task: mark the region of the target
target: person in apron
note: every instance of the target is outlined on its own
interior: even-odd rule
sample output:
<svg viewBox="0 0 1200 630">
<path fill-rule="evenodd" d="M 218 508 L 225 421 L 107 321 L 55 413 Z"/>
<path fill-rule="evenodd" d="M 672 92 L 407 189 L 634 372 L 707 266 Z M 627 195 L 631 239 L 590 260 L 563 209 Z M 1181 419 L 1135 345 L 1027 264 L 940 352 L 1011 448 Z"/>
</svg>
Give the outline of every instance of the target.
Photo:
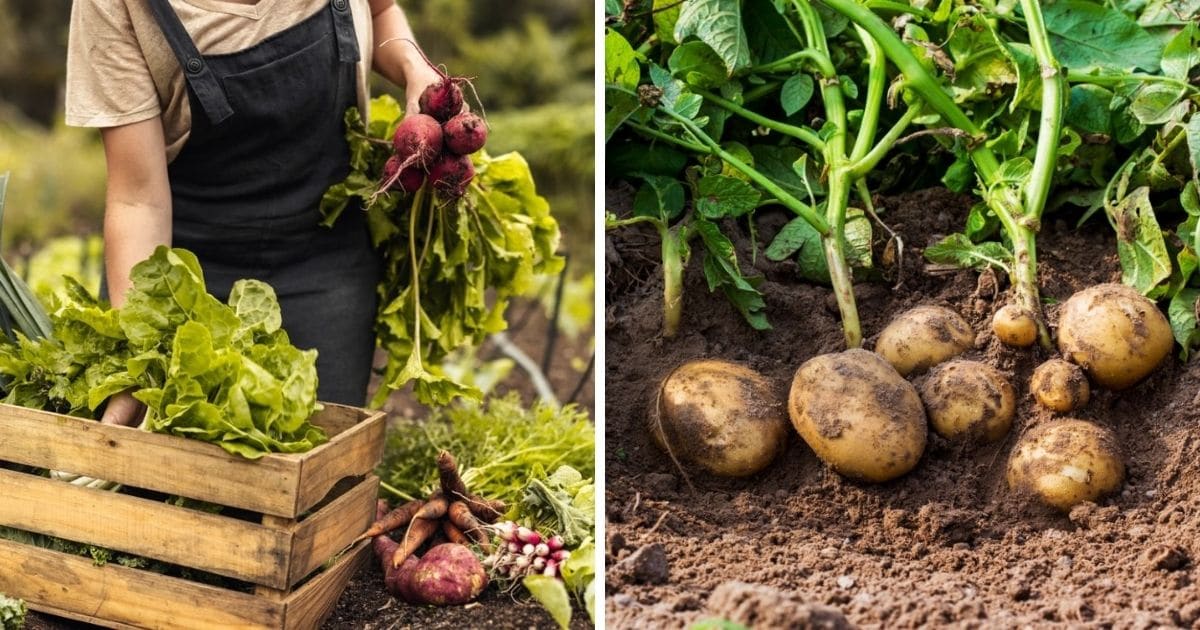
<svg viewBox="0 0 1200 630">
<path fill-rule="evenodd" d="M 320 226 L 319 202 L 327 187 L 344 179 L 349 171 L 349 151 L 344 134 L 344 112 L 361 101 L 362 52 L 354 15 L 368 0 L 321 0 L 313 13 L 247 47 L 221 54 L 203 54 L 173 4 L 194 14 L 205 5 L 236 4 L 268 12 L 275 1 L 167 0 L 75 0 L 133 13 L 135 5 L 146 8 L 184 78 L 191 119 L 185 140 L 168 164 L 163 122 L 151 118 L 129 125 L 101 126 L 109 172 L 105 219 L 106 285 L 115 307 L 123 303 L 132 265 L 148 256 L 160 243 L 188 249 L 199 257 L 210 294 L 225 301 L 236 279 L 255 278 L 269 283 L 277 292 L 285 328 L 295 346 L 318 349 L 319 400 L 360 406 L 365 400 L 375 342 L 373 328 L 381 263 L 371 245 L 364 212 L 345 212 L 332 229 Z M 407 88 L 410 109 L 425 86 L 439 79 L 422 59 L 402 14 L 392 0 L 369 0 L 373 37 L 385 43 L 376 53 L 374 67 Z M 104 422 L 130 424 L 140 420 L 141 406 L 127 393 L 113 397 L 104 413 Z M 141 27 L 131 16 L 129 37 L 138 38 L 150 28 L 143 15 Z M 72 16 L 72 37 L 89 26 L 85 17 Z M 71 116 L 71 83 L 68 77 L 68 123 Z M 281 1 L 277 11 L 296 12 Z"/>
</svg>

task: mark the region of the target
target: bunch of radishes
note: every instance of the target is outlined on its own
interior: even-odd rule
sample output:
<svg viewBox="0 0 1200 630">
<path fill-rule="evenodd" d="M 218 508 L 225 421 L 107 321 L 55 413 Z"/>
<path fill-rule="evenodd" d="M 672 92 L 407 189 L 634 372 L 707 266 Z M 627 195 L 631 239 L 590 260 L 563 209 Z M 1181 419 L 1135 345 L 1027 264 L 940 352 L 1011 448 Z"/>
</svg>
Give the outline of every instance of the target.
<svg viewBox="0 0 1200 630">
<path fill-rule="evenodd" d="M 565 549 L 562 538 L 556 535 L 547 537 L 536 531 L 511 521 L 505 521 L 495 525 L 501 542 L 493 553 L 484 559 L 483 565 L 499 576 L 516 581 L 528 575 L 540 574 L 552 577 L 560 577 L 560 566 L 570 557 L 570 552 Z"/>
<path fill-rule="evenodd" d="M 420 112 L 406 115 L 396 130 L 393 139 L 393 153 L 384 166 L 382 190 L 399 190 L 409 193 L 416 192 L 427 180 L 438 193 L 447 198 L 456 199 L 462 196 L 474 175 L 474 170 L 470 155 L 483 147 L 487 137 L 486 122 L 480 117 L 463 109 L 463 92 L 459 86 L 465 79 L 442 74 L 443 79 L 427 87 L 419 98 Z"/>
</svg>

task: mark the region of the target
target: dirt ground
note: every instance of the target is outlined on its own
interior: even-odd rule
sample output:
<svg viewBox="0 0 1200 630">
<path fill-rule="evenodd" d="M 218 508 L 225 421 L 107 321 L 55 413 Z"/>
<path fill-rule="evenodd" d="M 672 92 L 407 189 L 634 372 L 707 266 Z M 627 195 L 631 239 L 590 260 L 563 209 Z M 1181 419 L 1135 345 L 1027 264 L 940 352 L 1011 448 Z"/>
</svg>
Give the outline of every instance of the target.
<svg viewBox="0 0 1200 630">
<path fill-rule="evenodd" d="M 633 229 L 609 234 L 606 277 L 606 347 L 609 356 L 638 356 L 638 361 L 610 361 L 606 369 L 607 537 L 607 626 L 614 628 L 683 627 L 701 619 L 722 617 L 760 628 L 870 626 L 892 628 L 951 625 L 960 627 L 1087 626 L 1132 628 L 1200 626 L 1200 414 L 1197 410 L 1200 364 L 1172 359 L 1145 382 L 1118 394 L 1094 389 L 1091 403 L 1073 415 L 1113 429 L 1118 435 L 1128 469 L 1124 490 L 1100 503 L 1077 506 L 1068 516 L 1040 506 L 1006 488 L 1004 466 L 1019 434 L 1053 416 L 1035 407 L 1027 391 L 1030 372 L 1047 357 L 1042 351 L 1018 351 L 1001 346 L 990 333 L 990 316 L 1003 303 L 1005 284 L 974 272 L 927 269 L 920 248 L 962 227 L 972 199 L 937 189 L 880 199 L 886 221 L 904 237 L 903 265 L 898 284 L 882 280 L 855 287 L 868 349 L 893 315 L 920 304 L 939 304 L 959 311 L 977 332 L 976 348 L 966 356 L 997 366 L 1018 390 L 1018 416 L 1007 439 L 987 446 L 956 446 L 933 434 L 918 468 L 896 481 L 875 485 L 850 482 L 829 471 L 794 434 L 785 453 L 760 474 L 736 481 L 692 473 L 695 493 L 648 436 L 643 413 L 658 380 L 680 361 L 704 356 L 746 363 L 777 382 L 784 393 L 797 366 L 813 356 L 844 349 L 836 308 L 828 288 L 797 282 L 792 264 L 756 260 L 773 330 L 760 333 L 750 329 L 722 296 L 709 294 L 697 259 L 688 267 L 681 334 L 669 341 L 661 339 L 661 282 L 655 233 Z M 1059 304 L 1077 289 L 1120 278 L 1114 238 L 1101 217 L 1079 231 L 1052 214 L 1039 236 L 1040 276 L 1052 324 Z M 760 237 L 768 242 L 789 217 L 763 212 L 756 219 Z M 608 208 L 628 207 L 628 191 L 609 191 Z M 746 228 L 740 225 L 740 261 L 751 261 Z"/>
<path fill-rule="evenodd" d="M 492 628 L 552 630 L 558 627 L 548 613 L 524 594 L 514 597 L 490 587 L 476 603 L 463 607 L 412 606 L 394 599 L 384 589 L 382 572 L 374 561 L 356 574 L 340 598 L 321 630 L 375 630 Z M 594 415 L 594 373 L 588 377 L 571 367 L 572 357 L 586 362 L 590 352 L 591 330 L 574 339 L 559 335 L 552 353 L 550 368 L 546 375 L 557 397 L 564 403 L 576 392 L 575 402 Z M 549 322 L 542 308 L 524 300 L 511 306 L 509 335 L 513 343 L 539 363 L 548 344 Z M 97 627 L 56 617 L 29 612 L 26 630 L 82 630 Z M 390 414 L 419 417 L 425 413 L 422 407 L 403 392 L 398 392 L 384 405 Z M 526 374 L 517 367 L 500 387 L 500 391 L 518 390 L 527 403 L 534 399 L 534 391 Z M 576 606 L 570 628 L 577 630 L 593 627 L 585 611 Z M 490 359 L 501 355 L 486 343 L 480 350 L 480 357 Z"/>
</svg>

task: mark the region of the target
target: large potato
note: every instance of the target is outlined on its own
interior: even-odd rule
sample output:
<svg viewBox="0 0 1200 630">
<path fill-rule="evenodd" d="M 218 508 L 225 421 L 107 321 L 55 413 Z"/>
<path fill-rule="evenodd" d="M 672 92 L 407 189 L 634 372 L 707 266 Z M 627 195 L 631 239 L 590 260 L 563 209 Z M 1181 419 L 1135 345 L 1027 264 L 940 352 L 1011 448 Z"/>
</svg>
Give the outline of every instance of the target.
<svg viewBox="0 0 1200 630">
<path fill-rule="evenodd" d="M 1070 412 L 1086 405 L 1090 397 L 1090 388 L 1087 380 L 1080 367 L 1062 359 L 1052 359 L 1040 365 L 1034 370 L 1030 384 L 1030 389 L 1037 401 L 1048 409 L 1059 412 Z"/>
<path fill-rule="evenodd" d="M 656 444 L 679 461 L 689 463 L 721 476 L 746 476 L 765 468 L 786 445 L 788 423 L 782 397 L 772 383 L 757 372 L 739 364 L 717 360 L 697 360 L 681 364 L 663 380 L 649 412 L 649 427 Z"/>
<path fill-rule="evenodd" d="M 1081 366 L 1096 383 L 1113 390 L 1130 387 L 1152 372 L 1171 351 L 1174 336 L 1167 320 L 1154 304 L 1131 287 L 1119 284 L 1101 284 L 1078 292 L 1065 302 L 1061 310 L 1058 334 L 1058 346 L 1064 357 Z"/>
<path fill-rule="evenodd" d="M 1083 501 L 1094 501 L 1117 490 L 1122 484 L 1125 470 L 1116 438 L 1111 431 L 1088 422 L 1074 419 L 1058 419 L 1039 425 L 1026 434 L 1013 452 L 1008 465 L 1007 480 L 1011 488 L 1032 493 L 1047 505 L 1066 511 Z"/>
<path fill-rule="evenodd" d="M 853 349 L 839 353 L 822 355 L 805 362 L 795 373 L 789 396 L 789 415 L 796 430 L 817 455 L 838 473 L 848 477 L 875 482 L 887 481 L 905 474 L 915 466 L 923 453 L 927 437 L 927 422 L 921 402 L 913 385 L 900 376 L 889 363 L 877 354 L 862 349 Z"/>
<path fill-rule="evenodd" d="M 947 439 L 967 439 L 992 442 L 1003 438 L 1010 429 L 1015 412 L 1016 398 L 1014 389 L 1004 376 L 992 366 L 975 361 L 955 360 L 936 367 L 922 386 L 921 395 L 934 430 Z"/>
<path fill-rule="evenodd" d="M 975 335 L 966 321 L 958 314 L 947 308 L 935 306 L 919 306 L 900 314 L 882 331 L 875 345 L 875 351 L 889 362 L 901 376 L 906 376 L 915 372 L 919 373 L 962 353 L 973 346 Z"/>
</svg>

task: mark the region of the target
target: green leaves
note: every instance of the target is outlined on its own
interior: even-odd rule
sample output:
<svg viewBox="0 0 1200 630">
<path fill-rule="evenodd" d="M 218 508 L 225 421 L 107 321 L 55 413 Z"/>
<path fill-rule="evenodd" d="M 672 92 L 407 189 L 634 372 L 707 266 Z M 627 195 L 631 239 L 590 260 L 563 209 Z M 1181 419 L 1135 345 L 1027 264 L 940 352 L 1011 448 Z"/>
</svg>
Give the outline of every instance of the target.
<svg viewBox="0 0 1200 630">
<path fill-rule="evenodd" d="M 1172 264 L 1163 235 L 1156 218 L 1150 200 L 1148 187 L 1143 186 L 1138 188 L 1108 209 L 1117 234 L 1117 247 L 1122 269 L 1122 282 L 1135 288 L 1144 295 L 1151 295 L 1157 286 L 1171 275 Z"/>
<path fill-rule="evenodd" d="M 668 67 L 674 77 L 691 86 L 704 89 L 709 89 L 720 86 L 726 79 L 724 62 L 713 49 L 703 42 L 692 41 L 681 45 L 674 49 L 668 61 Z"/>
<path fill-rule="evenodd" d="M 963 234 L 952 234 L 938 242 L 925 248 L 924 253 L 925 258 L 933 263 L 980 270 L 991 267 L 1011 274 L 1013 255 L 1004 246 L 996 242 L 974 243 Z"/>
<path fill-rule="evenodd" d="M 689 0 L 684 3 L 675 26 L 674 34 L 677 41 L 683 41 L 690 36 L 694 36 L 709 46 L 723 61 L 727 76 L 750 64 L 750 50 L 749 43 L 742 25 L 740 0 Z"/>
<path fill-rule="evenodd" d="M 1181 29 L 1166 45 L 1162 53 L 1161 67 L 1164 75 L 1185 81 L 1188 79 L 1191 69 L 1200 64 L 1200 27 L 1193 23 Z"/>
<path fill-rule="evenodd" d="M 10 598 L 0 592 L 0 629 L 7 630 L 18 630 L 24 626 L 27 609 L 25 602 L 19 599 Z"/>
<path fill-rule="evenodd" d="M 696 188 L 695 208 L 699 215 L 707 219 L 734 218 L 745 214 L 755 209 L 761 198 L 761 193 L 742 179 L 719 175 L 701 177 Z"/>
<path fill-rule="evenodd" d="M 782 106 L 786 115 L 790 116 L 802 110 L 808 103 L 813 95 L 815 85 L 811 76 L 798 73 L 789 78 L 784 84 L 781 90 L 780 97 Z"/>
<path fill-rule="evenodd" d="M 635 89 L 640 81 L 640 68 L 636 52 L 625 38 L 619 33 L 611 29 L 606 29 L 605 36 L 605 83 L 614 85 L 628 89 Z"/>
<path fill-rule="evenodd" d="M 655 175 L 645 175 L 643 184 L 639 189 L 633 203 L 634 215 L 656 219 L 664 224 L 678 218 L 683 211 L 685 200 L 685 191 L 682 183 L 671 177 Z"/>
<path fill-rule="evenodd" d="M 1163 46 L 1136 22 L 1120 12 L 1105 5 L 1084 0 L 1063 0 L 1052 4 L 1043 5 L 1042 9 L 1054 53 L 1061 65 L 1082 72 L 1098 68 L 1125 71 L 1141 69 L 1153 72 L 1158 70 Z"/>
</svg>

